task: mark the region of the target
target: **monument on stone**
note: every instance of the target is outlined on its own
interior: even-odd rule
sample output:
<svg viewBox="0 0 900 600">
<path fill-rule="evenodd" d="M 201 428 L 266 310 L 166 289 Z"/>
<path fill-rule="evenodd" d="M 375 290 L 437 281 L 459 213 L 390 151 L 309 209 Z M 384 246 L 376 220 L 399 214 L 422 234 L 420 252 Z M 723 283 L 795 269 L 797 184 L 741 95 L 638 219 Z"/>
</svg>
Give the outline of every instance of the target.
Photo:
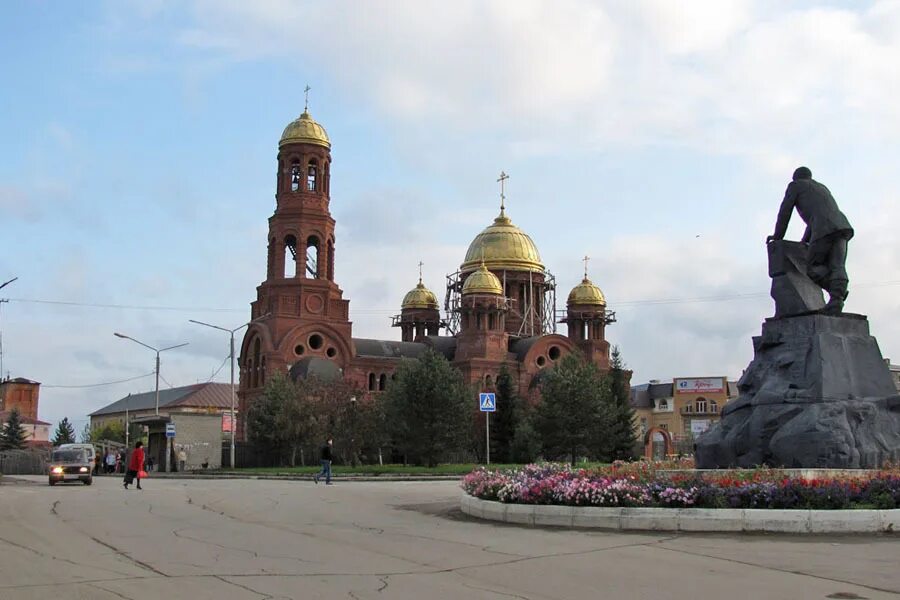
<svg viewBox="0 0 900 600">
<path fill-rule="evenodd" d="M 842 312 L 848 292 L 848 278 L 845 268 L 847 244 L 854 232 L 826 187 L 812 179 L 809 169 L 802 167 L 796 170 L 779 212 L 774 234 L 767 239 L 771 293 L 775 303 L 775 315 L 763 322 L 762 335 L 753 338 L 754 357 L 738 384 L 739 398 L 724 407 L 720 422 L 695 441 L 697 468 L 751 467 L 759 465 L 802 468 L 875 468 L 890 460 L 900 460 L 900 399 L 865 316 Z M 782 240 L 794 207 L 808 226 L 801 243 Z M 822 289 L 829 292 L 829 303 L 824 302 Z"/>
</svg>

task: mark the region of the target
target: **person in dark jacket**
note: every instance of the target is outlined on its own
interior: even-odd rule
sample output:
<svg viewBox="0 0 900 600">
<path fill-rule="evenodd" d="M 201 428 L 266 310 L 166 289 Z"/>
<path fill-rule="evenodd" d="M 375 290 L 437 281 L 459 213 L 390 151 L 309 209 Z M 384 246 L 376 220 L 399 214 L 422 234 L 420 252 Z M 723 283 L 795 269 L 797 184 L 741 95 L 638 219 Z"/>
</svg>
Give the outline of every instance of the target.
<svg viewBox="0 0 900 600">
<path fill-rule="evenodd" d="M 321 448 L 320 455 L 322 469 L 318 474 L 314 475 L 314 482 L 318 485 L 319 478 L 325 475 L 326 481 L 326 485 L 331 485 L 331 466 L 333 455 L 332 453 L 333 439 L 329 437 L 326 442 Z"/>
<path fill-rule="evenodd" d="M 143 445 L 141 441 L 137 441 L 128 464 L 124 479 L 124 488 L 127 489 L 130 484 L 136 480 L 137 484 L 137 489 L 142 489 L 140 482 L 140 473 L 143 469 L 145 457 L 144 451 L 142 447 Z"/>
<path fill-rule="evenodd" d="M 830 297 L 822 312 L 836 314 L 842 311 L 848 292 L 848 277 L 845 266 L 848 244 L 854 233 L 847 218 L 839 209 L 831 193 L 826 186 L 812 179 L 812 172 L 806 167 L 799 167 L 794 172 L 792 181 L 788 186 L 778 214 L 774 234 L 767 237 L 767 242 L 783 239 L 795 207 L 807 226 L 801 241 L 808 244 L 807 261 L 807 274 L 811 280 L 828 292 Z"/>
</svg>

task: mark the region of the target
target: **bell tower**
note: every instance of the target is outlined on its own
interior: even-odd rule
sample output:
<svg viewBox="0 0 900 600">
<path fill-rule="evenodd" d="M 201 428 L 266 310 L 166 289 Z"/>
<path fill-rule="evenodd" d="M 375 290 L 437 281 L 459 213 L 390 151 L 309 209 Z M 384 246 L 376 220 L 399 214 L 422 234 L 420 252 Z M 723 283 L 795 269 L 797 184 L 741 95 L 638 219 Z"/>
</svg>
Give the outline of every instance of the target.
<svg viewBox="0 0 900 600">
<path fill-rule="evenodd" d="M 277 371 L 285 373 L 296 362 L 307 359 L 333 360 L 342 370 L 353 357 L 352 328 L 349 318 L 349 300 L 343 299 L 341 290 L 334 281 L 335 247 L 335 222 L 330 213 L 330 188 L 331 144 L 325 128 L 313 119 L 308 108 L 285 128 L 278 147 L 274 214 L 269 218 L 266 278 L 257 288 L 257 299 L 251 303 L 251 323 L 245 335 L 240 351 L 240 382 L 241 414 L 245 415 L 247 401 L 261 391 L 268 375 Z"/>
</svg>

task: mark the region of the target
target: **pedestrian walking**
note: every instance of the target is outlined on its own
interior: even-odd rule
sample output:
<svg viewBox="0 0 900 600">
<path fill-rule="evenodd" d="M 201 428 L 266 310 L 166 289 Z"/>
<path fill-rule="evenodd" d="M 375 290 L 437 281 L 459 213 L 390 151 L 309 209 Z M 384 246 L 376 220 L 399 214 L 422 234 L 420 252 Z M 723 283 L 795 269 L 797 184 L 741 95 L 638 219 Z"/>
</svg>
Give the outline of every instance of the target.
<svg viewBox="0 0 900 600">
<path fill-rule="evenodd" d="M 108 474 L 114 473 L 116 467 L 117 459 L 116 455 L 112 452 L 107 452 L 105 459 L 105 472 Z"/>
<path fill-rule="evenodd" d="M 136 480 L 137 484 L 137 489 L 142 489 L 140 481 L 140 473 L 143 469 L 145 455 L 142 442 L 138 440 L 132 453 L 124 479 L 124 488 L 127 489 L 130 484 Z"/>
<path fill-rule="evenodd" d="M 331 471 L 333 439 L 329 437 L 326 442 L 322 447 L 320 453 L 321 464 L 322 468 L 320 472 L 314 476 L 314 481 L 317 485 L 320 477 L 324 476 L 326 479 L 326 485 L 331 485 Z"/>
<path fill-rule="evenodd" d="M 186 466 L 187 456 L 186 451 L 182 448 L 178 451 L 179 469 L 182 472 L 184 472 Z"/>
</svg>

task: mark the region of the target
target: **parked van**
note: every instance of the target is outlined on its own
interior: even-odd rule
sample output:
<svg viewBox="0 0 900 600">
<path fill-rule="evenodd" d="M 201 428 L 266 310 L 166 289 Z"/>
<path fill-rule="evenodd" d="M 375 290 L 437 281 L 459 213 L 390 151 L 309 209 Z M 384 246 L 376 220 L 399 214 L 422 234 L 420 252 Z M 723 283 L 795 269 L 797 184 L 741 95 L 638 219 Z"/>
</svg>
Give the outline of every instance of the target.
<svg viewBox="0 0 900 600">
<path fill-rule="evenodd" d="M 62 444 L 56 449 L 63 450 L 84 450 L 87 458 L 91 465 L 95 465 L 96 451 L 92 444 L 78 443 L 71 443 L 69 444 Z"/>
</svg>

